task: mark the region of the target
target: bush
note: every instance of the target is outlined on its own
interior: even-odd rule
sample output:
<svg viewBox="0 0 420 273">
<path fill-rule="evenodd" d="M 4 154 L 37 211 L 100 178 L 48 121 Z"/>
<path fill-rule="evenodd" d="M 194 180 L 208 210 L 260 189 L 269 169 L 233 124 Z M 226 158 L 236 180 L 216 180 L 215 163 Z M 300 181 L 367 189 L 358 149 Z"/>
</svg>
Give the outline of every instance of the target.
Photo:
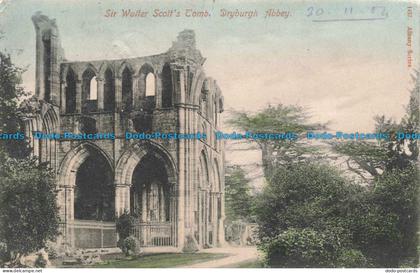
<svg viewBox="0 0 420 273">
<path fill-rule="evenodd" d="M 361 251 L 353 249 L 344 249 L 340 254 L 340 255 L 337 260 L 337 266 L 341 267 L 350 268 L 354 268 L 369 267 L 368 262 L 366 258 Z"/>
<path fill-rule="evenodd" d="M 293 164 L 277 168 L 275 174 L 268 182 L 262 193 L 257 197 L 256 208 L 256 216 L 259 227 L 259 236 L 262 241 L 265 237 L 273 238 L 289 228 L 295 228 L 299 229 L 310 228 L 318 231 L 329 230 L 333 228 L 341 229 L 344 233 L 349 222 L 354 222 L 358 215 L 354 215 L 352 211 L 355 206 L 360 202 L 359 200 L 364 190 L 359 186 L 352 184 L 344 179 L 338 171 L 331 167 L 325 165 L 300 163 L 302 164 Z"/>
<path fill-rule="evenodd" d="M 266 255 L 266 264 L 272 267 L 288 267 L 297 268 L 303 267 L 307 268 L 314 267 L 333 267 L 335 264 L 337 254 L 340 248 L 337 240 L 330 240 L 329 236 L 323 233 L 318 232 L 312 229 L 296 229 L 292 228 L 283 232 L 278 236 L 262 245 L 262 249 Z"/>
<path fill-rule="evenodd" d="M 45 268 L 47 264 L 48 261 L 47 261 L 40 252 L 39 254 L 38 252 L 37 257 L 35 261 L 35 267 L 40 268 Z"/>
<path fill-rule="evenodd" d="M 134 227 L 136 220 L 132 215 L 130 215 L 128 211 L 124 211 L 124 213 L 119 216 L 117 220 L 116 227 L 117 232 L 120 240 L 124 240 L 126 238 L 130 236 L 131 229 Z"/>
<path fill-rule="evenodd" d="M 129 236 L 123 240 L 120 247 L 123 253 L 127 256 L 135 256 L 141 254 L 140 243 L 138 239 L 132 236 Z"/>
<path fill-rule="evenodd" d="M 54 259 L 58 258 L 59 254 L 58 247 L 57 243 L 51 241 L 47 243 L 45 249 L 48 255 L 49 260 L 50 259 Z"/>
<path fill-rule="evenodd" d="M 46 164 L 39 163 L 34 159 L 25 159 L 19 160 L 0 156 L 0 160 L 4 160 L 0 166 L 0 241 L 5 243 L 13 260 L 18 254 L 27 254 L 44 248 L 48 240 L 55 240 L 59 233 L 58 229 L 59 225 L 58 207 L 56 200 L 56 184 L 54 179 L 54 175 L 49 169 Z"/>
<path fill-rule="evenodd" d="M 3 263 L 9 260 L 9 252 L 7 250 L 7 245 L 5 243 L 1 242 L 0 243 L 0 268 L 2 264 Z"/>
<path fill-rule="evenodd" d="M 125 242 L 126 239 L 130 237 L 130 233 L 131 231 L 134 227 L 136 222 L 136 218 L 128 213 L 128 211 L 124 211 L 124 213 L 119 216 L 117 220 L 116 227 L 119 239 L 117 243 L 117 246 L 125 253 L 126 244 L 129 242 Z"/>
</svg>

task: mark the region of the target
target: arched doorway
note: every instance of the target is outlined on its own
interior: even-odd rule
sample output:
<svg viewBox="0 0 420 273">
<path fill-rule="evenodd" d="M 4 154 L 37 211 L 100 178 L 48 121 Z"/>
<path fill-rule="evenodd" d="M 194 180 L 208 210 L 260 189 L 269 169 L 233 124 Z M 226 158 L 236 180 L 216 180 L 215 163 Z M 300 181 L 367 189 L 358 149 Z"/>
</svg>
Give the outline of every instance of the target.
<svg viewBox="0 0 420 273">
<path fill-rule="evenodd" d="M 62 221 L 62 234 L 68 244 L 76 248 L 91 248 L 116 247 L 116 237 L 114 217 L 115 217 L 115 197 L 114 174 L 110 159 L 106 155 L 100 148 L 91 143 L 85 142 L 68 152 L 61 164 L 58 179 L 61 189 L 58 195 L 58 202 L 60 206 L 60 213 Z"/>
<path fill-rule="evenodd" d="M 129 198 L 128 202 L 123 206 L 136 217 L 136 224 L 132 231 L 132 235 L 139 239 L 142 247 L 169 246 L 176 246 L 177 242 L 177 198 L 176 193 L 177 183 L 177 174 L 175 165 L 171 155 L 158 144 L 150 142 L 140 144 L 136 144 L 130 147 L 121 157 L 118 162 L 116 169 L 116 180 L 120 183 L 121 187 L 126 187 Z M 119 207 L 118 212 L 123 212 Z"/>
<path fill-rule="evenodd" d="M 164 162 L 152 155 L 146 155 L 141 160 L 134 170 L 132 178 L 132 182 L 130 204 L 130 210 L 138 217 L 139 221 L 144 223 L 149 222 L 170 222 L 169 202 L 170 204 L 169 196 L 170 190 L 168 182 L 168 176 L 165 170 Z"/>
<path fill-rule="evenodd" d="M 198 231 L 198 235 L 196 235 L 196 239 L 202 247 L 211 247 L 214 243 L 214 234 L 212 225 L 213 219 L 213 210 L 212 187 L 206 154 L 203 149 L 200 156 L 199 163 L 198 175 L 199 189 L 197 199 L 198 219 L 196 219 L 196 230 Z"/>
<path fill-rule="evenodd" d="M 113 173 L 106 159 L 98 152 L 92 150 L 91 153 L 79 167 L 76 174 L 76 177 L 74 193 L 74 219 L 84 220 L 107 221 L 113 221 L 115 213 L 115 189 L 113 183 Z"/>
</svg>

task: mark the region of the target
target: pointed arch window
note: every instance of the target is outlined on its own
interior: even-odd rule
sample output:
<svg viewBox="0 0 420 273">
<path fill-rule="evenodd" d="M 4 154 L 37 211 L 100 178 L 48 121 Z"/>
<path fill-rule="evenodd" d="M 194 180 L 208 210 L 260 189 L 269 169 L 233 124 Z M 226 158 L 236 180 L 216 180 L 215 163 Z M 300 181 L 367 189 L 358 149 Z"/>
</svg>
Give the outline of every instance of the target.
<svg viewBox="0 0 420 273">
<path fill-rule="evenodd" d="M 133 101 L 132 79 L 132 74 L 128 67 L 125 67 L 122 74 L 122 92 L 123 110 L 128 111 L 132 109 Z"/>
<path fill-rule="evenodd" d="M 115 80 L 114 75 L 111 69 L 107 68 L 104 75 L 104 110 L 107 111 L 113 111 L 115 107 Z"/>
<path fill-rule="evenodd" d="M 82 75 L 83 82 L 82 83 L 82 112 L 86 113 L 93 112 L 97 111 L 97 86 L 96 75 L 92 68 L 90 68 L 90 67 L 86 69 Z"/>
<path fill-rule="evenodd" d="M 74 113 L 76 109 L 76 76 L 74 72 L 70 67 L 69 69 L 66 76 L 65 99 L 65 112 L 68 113 Z"/>
<path fill-rule="evenodd" d="M 170 66 L 167 62 L 163 67 L 162 74 L 162 107 L 166 108 L 172 106 L 172 93 L 173 95 L 172 88 L 172 76 Z"/>
</svg>

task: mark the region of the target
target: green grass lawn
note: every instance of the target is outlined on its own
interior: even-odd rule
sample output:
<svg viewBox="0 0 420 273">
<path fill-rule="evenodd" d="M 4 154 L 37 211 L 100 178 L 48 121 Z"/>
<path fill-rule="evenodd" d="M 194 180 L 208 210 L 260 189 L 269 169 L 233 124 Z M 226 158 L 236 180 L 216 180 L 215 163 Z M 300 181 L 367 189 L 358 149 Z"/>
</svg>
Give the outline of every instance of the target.
<svg viewBox="0 0 420 273">
<path fill-rule="evenodd" d="M 133 258 L 115 258 L 107 260 L 100 264 L 95 265 L 94 267 L 103 268 L 166 268 L 189 265 L 196 263 L 205 262 L 211 260 L 223 258 L 229 255 L 224 254 L 201 253 L 164 253 L 160 254 L 151 254 Z"/>
</svg>

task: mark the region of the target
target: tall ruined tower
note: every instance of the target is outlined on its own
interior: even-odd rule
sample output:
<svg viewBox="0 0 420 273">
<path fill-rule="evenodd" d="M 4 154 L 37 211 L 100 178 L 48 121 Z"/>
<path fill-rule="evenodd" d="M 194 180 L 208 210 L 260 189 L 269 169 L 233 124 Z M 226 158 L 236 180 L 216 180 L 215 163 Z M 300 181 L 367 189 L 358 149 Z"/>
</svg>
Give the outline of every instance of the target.
<svg viewBox="0 0 420 273">
<path fill-rule="evenodd" d="M 36 33 L 36 88 L 35 92 L 38 99 L 48 102 L 55 105 L 59 105 L 59 93 L 57 92 L 60 88 L 60 64 L 63 59 L 63 52 L 60 41 L 58 30 L 55 21 L 38 12 L 32 18 Z"/>
</svg>

